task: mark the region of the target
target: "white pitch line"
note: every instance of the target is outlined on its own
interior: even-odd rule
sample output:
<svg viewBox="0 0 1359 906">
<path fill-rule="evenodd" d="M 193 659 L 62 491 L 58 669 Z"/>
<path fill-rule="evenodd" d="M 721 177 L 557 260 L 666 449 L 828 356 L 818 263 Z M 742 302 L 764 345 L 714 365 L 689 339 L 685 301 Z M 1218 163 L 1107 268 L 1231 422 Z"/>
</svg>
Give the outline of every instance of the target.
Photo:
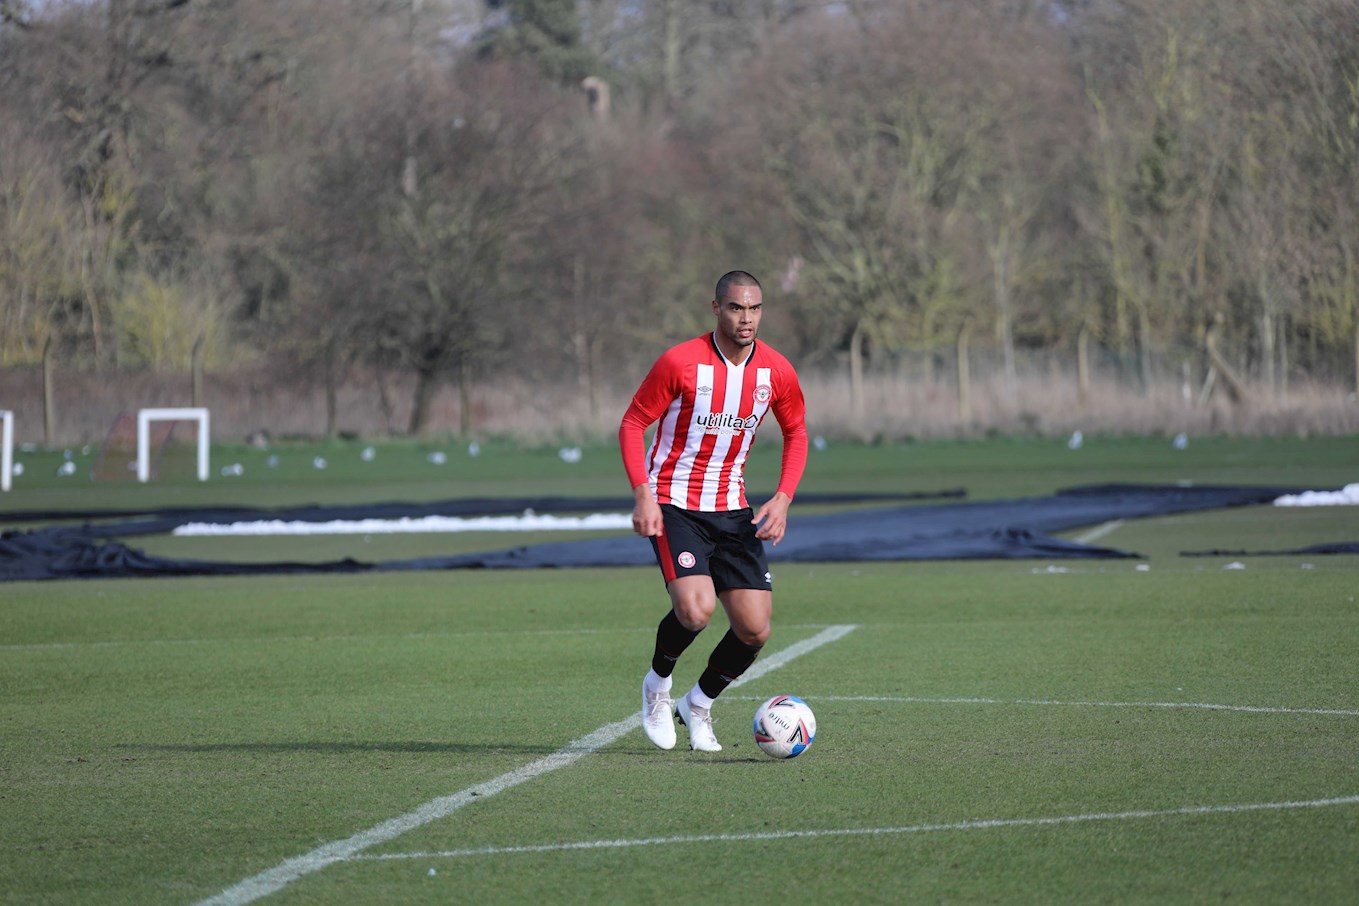
<svg viewBox="0 0 1359 906">
<path fill-rule="evenodd" d="M 717 842 L 757 842 L 815 838 L 895 835 L 1002 828 L 1051 826 L 1092 822 L 1317 808 L 1359 804 L 1359 795 L 1326 799 L 1210 806 L 1197 806 L 1160 810 L 1142 810 L 1030 818 L 982 819 L 945 823 L 929 823 L 892 827 L 760 832 L 741 834 L 710 834 L 628 839 L 583 841 L 564 843 L 476 848 L 442 851 L 401 853 L 355 856 L 354 861 L 443 859 L 510 854 L 541 853 Z"/>
<path fill-rule="evenodd" d="M 1191 702 L 1135 702 L 1069 701 L 1022 699 L 898 697 L 882 696 L 805 696 L 816 701 L 883 702 L 934 704 L 977 704 L 1122 708 L 1147 708 L 1190 709 L 1254 713 L 1359 716 L 1359 709 L 1326 709 L 1237 705 Z"/>
<path fill-rule="evenodd" d="M 1112 533 L 1124 524 L 1124 520 L 1112 520 L 1094 528 L 1087 532 L 1074 538 L 1077 543 L 1084 544 L 1088 544 L 1105 536 Z"/>
<path fill-rule="evenodd" d="M 545 757 L 479 785 L 432 800 L 407 813 L 384 822 L 345 839 L 328 843 L 306 854 L 288 859 L 277 866 L 246 879 L 201 902 L 198 906 L 239 906 L 278 892 L 294 881 L 336 863 L 353 859 L 366 850 L 445 817 L 467 805 L 512 788 L 537 777 L 564 767 L 610 744 L 640 726 L 639 712 L 600 728 Z M 755 664 L 731 686 L 736 686 L 759 678 L 798 657 L 843 637 L 855 629 L 854 625 L 830 626 L 812 638 L 794 644 Z"/>
</svg>

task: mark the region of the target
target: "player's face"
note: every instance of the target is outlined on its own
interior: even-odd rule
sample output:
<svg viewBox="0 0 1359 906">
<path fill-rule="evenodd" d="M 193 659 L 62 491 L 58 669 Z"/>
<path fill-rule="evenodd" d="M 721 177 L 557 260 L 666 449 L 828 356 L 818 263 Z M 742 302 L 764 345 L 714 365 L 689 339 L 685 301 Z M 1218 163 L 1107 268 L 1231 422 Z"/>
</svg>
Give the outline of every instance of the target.
<svg viewBox="0 0 1359 906">
<path fill-rule="evenodd" d="M 757 334 L 762 312 L 762 294 L 760 288 L 753 286 L 734 286 L 727 290 L 728 295 L 713 302 L 714 311 L 717 316 L 719 334 L 739 347 L 747 347 L 753 343 Z"/>
</svg>

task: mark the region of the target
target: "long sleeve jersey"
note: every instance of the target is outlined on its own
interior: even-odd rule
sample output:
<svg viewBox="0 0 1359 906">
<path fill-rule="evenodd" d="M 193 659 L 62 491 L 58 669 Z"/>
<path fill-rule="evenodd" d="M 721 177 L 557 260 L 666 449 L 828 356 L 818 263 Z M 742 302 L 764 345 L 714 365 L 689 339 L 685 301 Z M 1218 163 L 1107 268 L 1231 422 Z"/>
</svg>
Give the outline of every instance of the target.
<svg viewBox="0 0 1359 906">
<path fill-rule="evenodd" d="M 808 448 L 804 397 L 794 369 L 785 357 L 766 344 L 757 342 L 742 365 L 733 365 L 721 354 L 711 333 L 674 346 L 657 359 L 634 396 L 619 429 L 620 448 L 631 487 L 648 482 L 658 502 L 700 511 L 727 511 L 746 508 L 743 469 L 756 432 L 766 413 L 772 409 L 782 431 L 784 441 L 778 490 L 792 497 L 805 468 Z M 649 449 L 643 454 L 645 429 L 660 421 Z"/>
</svg>

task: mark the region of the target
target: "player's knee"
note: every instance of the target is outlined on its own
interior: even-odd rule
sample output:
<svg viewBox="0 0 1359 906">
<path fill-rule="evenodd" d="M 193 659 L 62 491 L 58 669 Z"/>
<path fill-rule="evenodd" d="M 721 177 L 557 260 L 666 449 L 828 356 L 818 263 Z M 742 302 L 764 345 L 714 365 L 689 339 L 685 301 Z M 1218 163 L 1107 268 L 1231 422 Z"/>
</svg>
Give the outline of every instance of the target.
<svg viewBox="0 0 1359 906">
<path fill-rule="evenodd" d="M 673 610 L 678 621 L 686 630 L 696 632 L 705 628 L 715 610 L 715 603 L 704 601 L 700 596 L 687 596 L 679 598 L 673 602 Z"/>
<path fill-rule="evenodd" d="M 771 624 L 766 621 L 761 624 L 753 625 L 733 626 L 733 631 L 739 641 L 752 648 L 762 648 L 771 636 Z"/>
</svg>

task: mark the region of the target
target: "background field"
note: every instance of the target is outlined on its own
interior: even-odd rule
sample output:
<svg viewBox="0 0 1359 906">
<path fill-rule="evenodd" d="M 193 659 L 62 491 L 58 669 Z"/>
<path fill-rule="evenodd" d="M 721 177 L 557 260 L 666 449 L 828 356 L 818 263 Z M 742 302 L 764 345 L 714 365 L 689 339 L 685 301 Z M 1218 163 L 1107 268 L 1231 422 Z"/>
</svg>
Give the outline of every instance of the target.
<svg viewBox="0 0 1359 906">
<path fill-rule="evenodd" d="M 1097 542 L 1143 554 L 1146 560 L 783 565 L 777 569 L 776 631 L 764 659 L 835 624 L 858 628 L 725 695 L 717 710 L 720 755 L 655 751 L 636 730 L 567 766 L 482 798 L 364 853 L 297 878 L 268 902 L 740 902 L 792 895 L 815 902 L 1353 902 L 1359 876 L 1359 558 L 1179 557 L 1180 550 L 1280 548 L 1359 538 L 1355 507 L 1302 510 L 1258 507 L 1125 522 Z M 347 840 L 437 798 L 490 783 L 632 713 L 664 594 L 652 569 L 0 584 L 0 897 L 10 902 L 193 903 L 333 841 Z M 390 444 L 365 463 L 359 445 L 214 450 L 213 466 L 242 462 L 241 478 L 111 485 L 55 477 L 62 454 L 27 454 L 25 480 L 0 502 L 5 511 L 207 503 L 289 504 L 506 495 L 624 494 L 615 452 L 591 447 L 572 465 L 550 448 L 447 449 L 443 467 L 429 463 L 430 445 Z M 813 455 L 804 491 L 967 490 L 972 498 L 1025 496 L 1100 481 L 1235 483 L 1336 487 L 1359 479 L 1359 439 L 1195 441 L 1181 452 L 1162 439 L 1088 439 L 1080 451 L 1037 440 L 828 448 Z M 161 554 L 227 559 L 384 559 L 524 544 L 523 536 L 483 534 L 289 539 L 136 538 L 131 543 Z M 822 731 L 808 754 L 784 764 L 759 756 L 747 732 L 757 701 L 781 691 L 799 693 L 816 708 Z M 721 620 L 682 663 L 677 683 L 692 683 Z M 778 450 L 764 450 L 751 468 L 753 485 L 772 478 Z"/>
</svg>

